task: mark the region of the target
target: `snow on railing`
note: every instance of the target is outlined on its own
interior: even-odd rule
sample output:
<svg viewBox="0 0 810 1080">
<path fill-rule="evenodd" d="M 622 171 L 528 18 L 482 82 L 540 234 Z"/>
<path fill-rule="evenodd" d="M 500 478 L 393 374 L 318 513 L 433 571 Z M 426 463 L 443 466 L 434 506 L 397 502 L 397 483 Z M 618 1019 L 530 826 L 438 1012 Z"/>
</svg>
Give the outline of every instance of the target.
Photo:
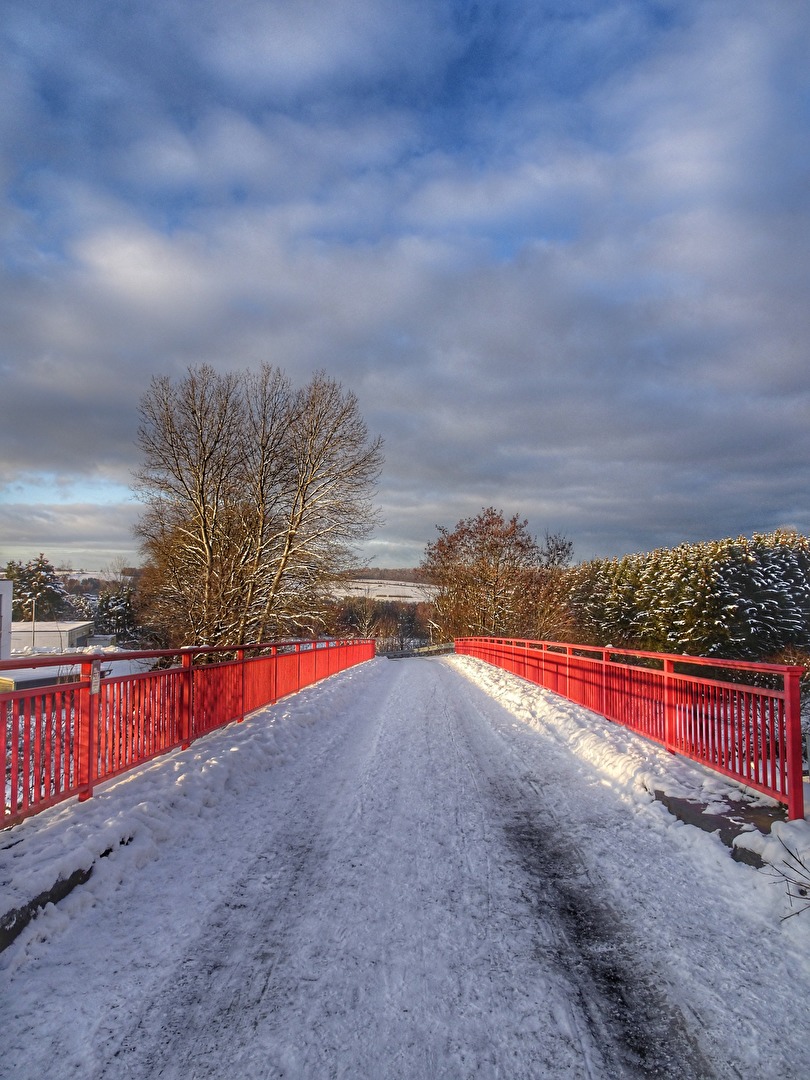
<svg viewBox="0 0 810 1080">
<path fill-rule="evenodd" d="M 705 658 L 555 642 L 488 637 L 456 639 L 456 653 L 476 657 L 527 679 L 665 746 L 668 750 L 691 759 L 788 805 L 788 818 L 804 818 L 799 683 L 802 667 Z"/>
<path fill-rule="evenodd" d="M 0 681 L 0 757 L 4 778 L 4 796 L 0 809 L 0 827 L 9 826 L 74 795 L 83 800 L 92 796 L 94 785 L 178 747 L 185 748 L 198 737 L 234 721 L 242 721 L 247 714 L 333 674 L 375 657 L 374 641 L 363 639 L 316 639 L 232 647 L 196 647 L 172 650 L 41 655 L 0 662 L 0 679 L 7 673 L 44 669 L 44 677 L 38 684 L 9 689 Z M 127 673 L 116 673 L 116 667 L 128 667 Z M 149 668 L 133 674 L 131 667 Z"/>
</svg>

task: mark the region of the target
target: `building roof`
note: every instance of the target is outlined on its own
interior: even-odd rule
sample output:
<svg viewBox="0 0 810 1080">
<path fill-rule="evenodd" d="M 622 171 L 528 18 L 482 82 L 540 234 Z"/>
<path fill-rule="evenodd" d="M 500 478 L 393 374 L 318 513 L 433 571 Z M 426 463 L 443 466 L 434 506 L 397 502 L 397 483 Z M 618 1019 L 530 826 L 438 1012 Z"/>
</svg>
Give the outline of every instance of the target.
<svg viewBox="0 0 810 1080">
<path fill-rule="evenodd" d="M 11 626 L 12 633 L 21 632 L 31 632 L 35 629 L 37 633 L 42 632 L 64 632 L 79 629 L 93 627 L 93 620 L 69 621 L 65 620 L 55 621 L 44 621 L 37 620 L 34 624 L 30 621 L 24 622 L 12 621 Z"/>
</svg>

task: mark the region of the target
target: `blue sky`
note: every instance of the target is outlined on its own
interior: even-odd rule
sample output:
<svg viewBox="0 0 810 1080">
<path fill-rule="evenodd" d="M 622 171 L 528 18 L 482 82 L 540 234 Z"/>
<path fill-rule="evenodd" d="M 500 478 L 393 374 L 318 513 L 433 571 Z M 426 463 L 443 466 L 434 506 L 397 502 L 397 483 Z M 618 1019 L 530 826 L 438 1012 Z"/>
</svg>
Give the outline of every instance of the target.
<svg viewBox="0 0 810 1080">
<path fill-rule="evenodd" d="M 535 533 L 564 531 L 581 559 L 787 526 L 809 533 L 810 342 L 810 8 L 801 0 L 689 2 L 505 0 L 491 3 L 375 0 L 140 0 L 6 0 L 0 32 L 0 227 L 2 238 L 0 305 L 0 561 L 45 553 L 54 561 L 98 568 L 118 557 L 137 560 L 131 529 L 140 508 L 130 494 L 139 398 L 153 373 L 181 377 L 189 365 L 209 363 L 222 370 L 275 362 L 300 384 L 322 367 L 356 393 L 370 430 L 386 439 L 379 499 L 385 522 L 364 554 L 380 566 L 414 565 L 436 530 L 491 505 L 527 517 Z"/>
</svg>

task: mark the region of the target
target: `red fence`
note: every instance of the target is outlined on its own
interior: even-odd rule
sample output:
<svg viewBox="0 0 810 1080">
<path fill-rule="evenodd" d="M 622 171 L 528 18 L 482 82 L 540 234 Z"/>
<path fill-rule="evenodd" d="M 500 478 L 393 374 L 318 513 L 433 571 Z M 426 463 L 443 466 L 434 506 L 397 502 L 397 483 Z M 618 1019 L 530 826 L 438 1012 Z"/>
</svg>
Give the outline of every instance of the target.
<svg viewBox="0 0 810 1080">
<path fill-rule="evenodd" d="M 90 798 L 95 783 L 106 780 L 229 723 L 243 719 L 250 712 L 342 670 L 375 657 L 373 640 L 323 640 L 252 646 L 237 649 L 216 647 L 141 652 L 44 656 L 0 662 L 0 672 L 23 668 L 58 669 L 51 684 L 0 692 L 0 756 L 6 781 L 0 816 L 0 827 L 11 825 L 69 797 Z M 103 665 L 126 660 L 144 662 L 154 669 L 127 675 L 104 674 Z M 59 682 L 67 664 L 71 681 Z M 216 662 L 219 654 L 234 657 Z"/>
<path fill-rule="evenodd" d="M 659 743 L 670 749 L 787 804 L 789 818 L 804 817 L 799 681 L 802 668 L 593 647 L 555 642 L 489 638 L 457 639 L 456 653 L 476 657 L 530 680 Z"/>
</svg>

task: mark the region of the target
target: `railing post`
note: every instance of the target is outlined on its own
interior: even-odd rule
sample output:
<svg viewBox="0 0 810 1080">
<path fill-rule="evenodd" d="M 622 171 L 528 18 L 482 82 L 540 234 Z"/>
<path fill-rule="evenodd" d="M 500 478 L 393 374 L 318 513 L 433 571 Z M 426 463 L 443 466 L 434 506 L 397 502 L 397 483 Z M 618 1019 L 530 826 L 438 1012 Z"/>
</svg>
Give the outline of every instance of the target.
<svg viewBox="0 0 810 1080">
<path fill-rule="evenodd" d="M 240 696 L 239 707 L 239 717 L 238 722 L 241 723 L 244 721 L 245 713 L 245 651 L 243 647 L 237 650 L 237 659 L 239 663 L 240 672 L 239 687 Z"/>
<path fill-rule="evenodd" d="M 676 749 L 677 723 L 675 699 L 674 661 L 670 659 L 664 659 L 663 663 L 664 681 L 664 713 L 665 747 L 670 753 L 675 753 Z"/>
<path fill-rule="evenodd" d="M 565 651 L 566 667 L 565 695 L 569 700 L 573 700 L 571 688 L 571 662 L 573 654 L 572 646 L 566 645 Z"/>
<path fill-rule="evenodd" d="M 804 819 L 804 810 L 802 767 L 802 747 L 800 713 L 800 676 L 802 669 L 798 667 L 792 667 L 785 671 L 784 680 L 787 753 L 788 819 Z"/>
<path fill-rule="evenodd" d="M 193 720 L 193 652 L 185 649 L 181 654 L 182 673 L 181 680 L 180 725 L 180 734 L 181 748 L 185 749 L 189 747 L 192 740 Z"/>
<path fill-rule="evenodd" d="M 100 689 L 100 661 L 93 660 L 81 663 L 81 680 L 88 685 L 82 687 L 79 694 L 79 711 L 77 736 L 79 752 L 79 772 L 78 781 L 80 789 L 78 796 L 79 801 L 85 801 L 92 797 L 95 775 L 95 761 L 96 729 L 98 724 Z"/>
</svg>

